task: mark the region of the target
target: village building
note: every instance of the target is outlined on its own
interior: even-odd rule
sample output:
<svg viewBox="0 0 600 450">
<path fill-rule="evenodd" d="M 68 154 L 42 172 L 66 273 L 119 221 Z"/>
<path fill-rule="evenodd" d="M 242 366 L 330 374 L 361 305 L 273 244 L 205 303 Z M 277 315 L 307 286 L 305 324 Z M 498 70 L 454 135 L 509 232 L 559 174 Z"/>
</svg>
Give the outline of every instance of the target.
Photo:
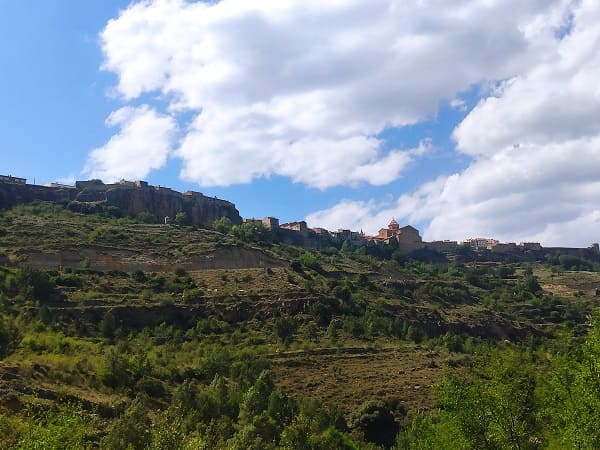
<svg viewBox="0 0 600 450">
<path fill-rule="evenodd" d="M 304 221 L 297 221 L 299 222 L 295 222 L 285 223 L 280 225 L 280 228 L 299 232 L 303 233 L 307 233 L 308 231 L 307 223 Z"/>
<path fill-rule="evenodd" d="M 331 234 L 328 229 L 317 227 L 316 228 L 312 228 L 312 230 L 316 235 L 323 236 L 331 236 Z"/>
<path fill-rule="evenodd" d="M 266 217 L 262 219 L 262 223 L 265 228 L 272 230 L 278 229 L 279 227 L 279 219 L 274 217 Z"/>
<path fill-rule="evenodd" d="M 490 250 L 499 244 L 498 240 L 490 238 L 469 238 L 462 241 L 462 244 L 472 248 L 473 250 L 477 251 L 486 250 Z"/>
<path fill-rule="evenodd" d="M 381 228 L 376 236 L 371 237 L 371 240 L 388 244 L 391 242 L 396 241 L 400 246 L 412 249 L 421 248 L 424 246 L 418 230 L 412 226 L 408 225 L 401 227 L 395 219 L 392 219 L 387 228 Z"/>
</svg>

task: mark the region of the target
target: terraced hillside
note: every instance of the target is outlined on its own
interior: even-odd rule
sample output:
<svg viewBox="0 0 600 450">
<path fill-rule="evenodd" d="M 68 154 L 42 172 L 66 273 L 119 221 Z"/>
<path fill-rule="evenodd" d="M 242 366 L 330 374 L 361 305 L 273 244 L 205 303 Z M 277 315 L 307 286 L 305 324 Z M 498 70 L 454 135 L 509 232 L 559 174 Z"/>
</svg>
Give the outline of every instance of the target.
<svg viewBox="0 0 600 450">
<path fill-rule="evenodd" d="M 161 421 L 158 411 L 170 408 L 188 379 L 193 380 L 200 396 L 219 378 L 239 401 L 267 367 L 277 388 L 297 399 L 317 396 L 335 415 L 329 416 L 338 429 L 360 442 L 366 438 L 353 418 L 368 400 L 384 401 L 397 422 L 406 424 L 415 413 L 435 406 L 435 386 L 445 373 L 466 371 L 478 353 L 501 342 L 539 342 L 559 335 L 566 329 L 583 332 L 587 314 L 598 304 L 599 272 L 562 272 L 541 264 L 526 266 L 460 262 L 428 263 L 395 253 L 383 258 L 369 255 L 363 249 L 331 248 L 323 252 L 309 252 L 300 248 L 273 244 L 264 235 L 258 240 L 243 241 L 229 234 L 191 228 L 137 223 L 132 220 L 71 213 L 55 205 L 41 204 L 5 210 L 0 217 L 0 299 L 3 307 L 0 334 L 0 407 L 4 410 L 0 424 L 14 430 L 0 447 L 16 445 L 26 431 L 41 425 L 39 413 L 54 405 L 80 405 L 81 413 L 96 425 L 81 438 L 87 447 L 107 446 L 119 416 L 142 394 L 152 421 Z M 245 423 L 235 410 L 223 442 L 237 438 Z M 206 439 L 212 418 L 199 420 L 195 431 Z"/>
</svg>

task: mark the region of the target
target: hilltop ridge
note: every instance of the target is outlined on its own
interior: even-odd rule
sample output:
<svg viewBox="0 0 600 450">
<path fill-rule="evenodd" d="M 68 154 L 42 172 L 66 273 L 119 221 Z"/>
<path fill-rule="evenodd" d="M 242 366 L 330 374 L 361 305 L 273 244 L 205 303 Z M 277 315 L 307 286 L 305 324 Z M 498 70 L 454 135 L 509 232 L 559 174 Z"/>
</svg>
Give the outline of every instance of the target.
<svg viewBox="0 0 600 450">
<path fill-rule="evenodd" d="M 142 213 L 149 214 L 155 222 L 162 223 L 167 218 L 174 219 L 178 213 L 185 213 L 187 222 L 195 226 L 209 228 L 216 219 L 226 217 L 234 224 L 242 224 L 242 219 L 234 204 L 225 200 L 206 196 L 199 192 L 189 191 L 181 193 L 166 187 L 149 185 L 146 181 L 130 181 L 122 180 L 116 183 L 106 184 L 99 180 L 77 181 L 74 187 L 55 183 L 44 186 L 26 184 L 26 179 L 2 176 L 0 180 L 0 210 L 20 204 L 38 201 L 48 201 L 64 204 L 73 212 L 91 213 L 105 211 L 112 215 L 119 215 L 135 216 Z"/>
</svg>

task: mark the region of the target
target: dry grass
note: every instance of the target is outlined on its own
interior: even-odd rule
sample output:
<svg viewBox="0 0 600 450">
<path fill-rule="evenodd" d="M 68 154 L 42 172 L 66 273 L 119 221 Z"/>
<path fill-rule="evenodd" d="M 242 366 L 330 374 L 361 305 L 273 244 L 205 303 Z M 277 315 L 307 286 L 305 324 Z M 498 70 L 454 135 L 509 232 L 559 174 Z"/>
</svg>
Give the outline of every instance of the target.
<svg viewBox="0 0 600 450">
<path fill-rule="evenodd" d="M 447 353 L 440 351 L 430 351 L 418 345 L 404 343 L 391 348 L 354 348 L 324 349 L 280 353 L 271 356 L 273 367 L 277 382 L 286 392 L 299 397 L 320 397 L 328 403 L 340 406 L 347 414 L 356 411 L 362 403 L 371 399 L 392 398 L 398 399 L 413 411 L 429 408 L 433 405 L 433 387 L 443 374 Z"/>
</svg>

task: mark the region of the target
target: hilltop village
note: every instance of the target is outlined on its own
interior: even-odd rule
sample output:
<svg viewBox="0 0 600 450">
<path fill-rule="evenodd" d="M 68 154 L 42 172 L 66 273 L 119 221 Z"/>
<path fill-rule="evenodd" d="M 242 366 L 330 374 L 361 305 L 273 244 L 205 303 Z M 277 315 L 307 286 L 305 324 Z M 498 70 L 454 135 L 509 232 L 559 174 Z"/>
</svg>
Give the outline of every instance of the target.
<svg viewBox="0 0 600 450">
<path fill-rule="evenodd" d="M 106 184 L 99 180 L 77 181 L 74 186 L 56 183 L 50 183 L 43 186 L 27 183 L 25 178 L 0 175 L 0 209 L 37 201 L 49 201 L 63 204 L 74 212 L 91 213 L 105 211 L 131 216 L 148 213 L 156 223 L 167 223 L 180 213 L 184 213 L 192 226 L 210 229 L 215 220 L 225 217 L 234 225 L 249 223 L 259 224 L 271 232 L 274 241 L 310 248 L 323 248 L 348 241 L 353 246 L 375 245 L 392 245 L 405 254 L 421 251 L 427 251 L 450 255 L 469 250 L 482 259 L 494 260 L 527 259 L 538 259 L 549 253 L 569 254 L 600 260 L 600 249 L 597 242 L 586 248 L 543 247 L 538 242 L 502 243 L 492 238 L 469 238 L 461 242 L 448 240 L 427 242 L 422 240 L 418 230 L 410 225 L 401 226 L 394 218 L 374 236 L 347 229 L 332 231 L 322 228 L 309 228 L 305 221 L 300 221 L 280 224 L 278 219 L 273 217 L 243 219 L 233 203 L 214 197 L 208 197 L 199 192 L 191 191 L 180 193 L 167 187 L 153 186 L 144 181 L 132 181 L 122 180 L 116 183 Z"/>
</svg>

